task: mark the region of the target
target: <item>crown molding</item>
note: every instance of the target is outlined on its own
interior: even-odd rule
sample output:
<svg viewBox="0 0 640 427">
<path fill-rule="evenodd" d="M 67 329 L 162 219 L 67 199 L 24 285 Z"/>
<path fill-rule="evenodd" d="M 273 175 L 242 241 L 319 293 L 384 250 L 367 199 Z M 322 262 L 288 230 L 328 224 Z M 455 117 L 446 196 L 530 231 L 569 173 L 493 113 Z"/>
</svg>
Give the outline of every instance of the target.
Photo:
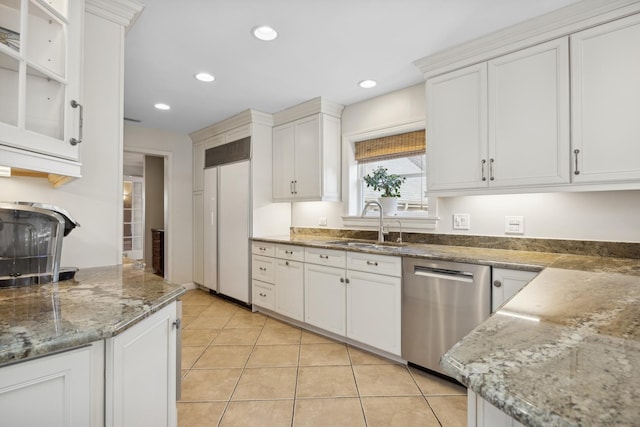
<svg viewBox="0 0 640 427">
<path fill-rule="evenodd" d="M 111 21 L 128 28 L 132 26 L 144 7 L 144 4 L 138 0 L 86 0 L 85 7 L 85 12 L 90 13 Z"/>
<path fill-rule="evenodd" d="M 640 12 L 640 0 L 583 0 L 524 22 L 496 31 L 487 35 L 414 61 L 414 65 L 422 71 L 425 79 L 481 62 L 525 48 L 571 34 L 604 23 Z"/>
<path fill-rule="evenodd" d="M 237 128 L 244 125 L 265 125 L 270 127 L 273 126 L 273 119 L 271 114 L 261 112 L 256 110 L 249 109 L 202 129 L 192 132 L 189 135 L 193 142 L 198 142 L 214 136 Z"/>
<path fill-rule="evenodd" d="M 273 118 L 274 126 L 286 123 L 316 114 L 321 113 L 327 114 L 340 119 L 344 107 L 343 105 L 330 101 L 321 97 L 317 97 L 310 100 L 294 106 L 273 114 Z"/>
</svg>

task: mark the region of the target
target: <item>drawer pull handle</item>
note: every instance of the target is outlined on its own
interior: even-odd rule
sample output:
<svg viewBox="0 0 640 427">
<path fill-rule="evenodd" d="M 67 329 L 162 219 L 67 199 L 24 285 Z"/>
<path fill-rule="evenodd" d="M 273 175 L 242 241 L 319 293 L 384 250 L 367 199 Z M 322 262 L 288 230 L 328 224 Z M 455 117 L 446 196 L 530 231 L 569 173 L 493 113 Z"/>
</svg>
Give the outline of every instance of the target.
<svg viewBox="0 0 640 427">
<path fill-rule="evenodd" d="M 490 165 L 489 163 L 490 169 L 490 178 L 488 178 L 492 181 L 495 180 L 493 167 L 494 161 L 494 160 L 492 157 L 490 160 Z"/>
<path fill-rule="evenodd" d="M 482 181 L 486 181 L 487 177 L 486 179 L 485 171 L 486 159 L 482 159 L 481 163 L 481 167 Z"/>
<path fill-rule="evenodd" d="M 366 261 L 367 265 L 374 266 L 378 266 L 378 263 L 377 262 L 373 262 L 368 260 Z"/>
<path fill-rule="evenodd" d="M 293 251 L 285 250 L 285 254 L 289 255 L 293 255 Z"/>
<path fill-rule="evenodd" d="M 259 293 L 259 296 L 264 297 L 268 296 L 267 295 L 263 293 Z"/>
<path fill-rule="evenodd" d="M 266 273 L 267 269 L 266 267 L 259 267 L 260 272 L 261 271 L 265 271 Z"/>
<path fill-rule="evenodd" d="M 579 156 L 580 150 L 578 149 L 574 149 L 575 159 L 575 168 L 574 173 L 575 175 L 579 175 L 580 173 L 578 161 L 578 154 Z"/>
<path fill-rule="evenodd" d="M 264 247 L 259 247 L 259 250 L 261 251 L 265 251 L 268 249 Z"/>
<path fill-rule="evenodd" d="M 322 255 L 322 254 L 318 256 L 322 259 L 329 259 L 329 256 L 327 255 Z"/>
</svg>

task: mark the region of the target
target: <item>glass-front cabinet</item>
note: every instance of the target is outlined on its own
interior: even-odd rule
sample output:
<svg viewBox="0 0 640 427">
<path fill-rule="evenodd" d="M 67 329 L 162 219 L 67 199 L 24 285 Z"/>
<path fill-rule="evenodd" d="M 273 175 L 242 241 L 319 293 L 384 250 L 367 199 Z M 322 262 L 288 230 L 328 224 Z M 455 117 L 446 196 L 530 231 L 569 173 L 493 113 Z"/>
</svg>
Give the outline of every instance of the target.
<svg viewBox="0 0 640 427">
<path fill-rule="evenodd" d="M 38 171 L 38 164 L 43 164 L 41 171 L 57 173 L 56 166 L 47 171 L 46 160 L 51 159 L 62 164 L 79 163 L 79 150 L 82 140 L 82 103 L 80 97 L 83 0 L 0 0 L 0 149 L 4 152 L 0 160 L 11 163 L 12 153 L 33 158 L 32 167 Z M 23 167 L 32 164 L 28 162 L 17 165 Z M 17 166 L 14 164 L 4 164 L 4 166 Z"/>
</svg>

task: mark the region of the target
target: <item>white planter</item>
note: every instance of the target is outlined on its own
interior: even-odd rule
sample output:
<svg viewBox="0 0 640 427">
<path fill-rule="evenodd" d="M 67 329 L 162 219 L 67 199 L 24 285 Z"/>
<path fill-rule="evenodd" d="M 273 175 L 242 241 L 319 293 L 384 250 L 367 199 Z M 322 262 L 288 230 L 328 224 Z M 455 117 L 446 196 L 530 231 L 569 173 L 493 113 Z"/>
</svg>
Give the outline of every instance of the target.
<svg viewBox="0 0 640 427">
<path fill-rule="evenodd" d="M 394 216 L 397 211 L 398 197 L 379 197 L 378 200 L 383 208 L 383 212 L 385 216 Z"/>
</svg>

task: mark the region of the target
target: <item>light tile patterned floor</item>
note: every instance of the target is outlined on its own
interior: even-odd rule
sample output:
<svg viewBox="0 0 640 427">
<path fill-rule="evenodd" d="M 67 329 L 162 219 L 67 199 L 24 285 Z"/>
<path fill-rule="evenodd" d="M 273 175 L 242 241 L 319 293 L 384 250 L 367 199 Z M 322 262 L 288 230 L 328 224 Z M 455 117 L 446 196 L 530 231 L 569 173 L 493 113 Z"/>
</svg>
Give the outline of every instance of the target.
<svg viewBox="0 0 640 427">
<path fill-rule="evenodd" d="M 182 397 L 178 404 L 179 427 L 222 426 L 332 426 L 367 426 L 371 427 L 386 426 L 466 426 L 466 389 L 414 369 L 312 333 L 240 307 L 200 290 L 190 290 L 183 298 Z"/>
</svg>

